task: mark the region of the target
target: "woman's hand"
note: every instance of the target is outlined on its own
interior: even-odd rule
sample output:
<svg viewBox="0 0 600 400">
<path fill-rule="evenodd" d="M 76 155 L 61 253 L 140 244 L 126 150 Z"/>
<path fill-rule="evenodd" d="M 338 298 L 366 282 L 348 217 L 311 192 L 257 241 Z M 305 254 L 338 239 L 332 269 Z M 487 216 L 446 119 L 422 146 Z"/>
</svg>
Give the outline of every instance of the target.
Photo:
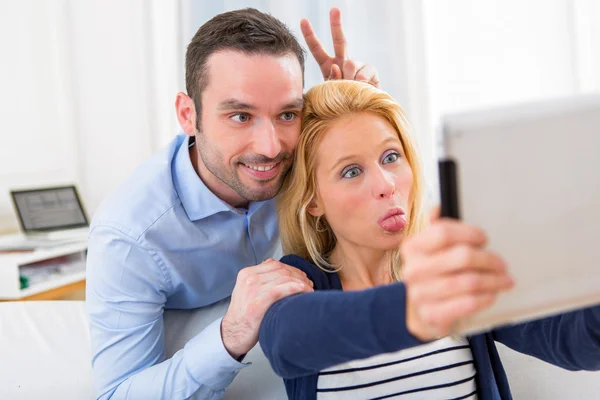
<svg viewBox="0 0 600 400">
<path fill-rule="evenodd" d="M 456 323 L 463 319 L 491 306 L 499 293 L 512 288 L 513 282 L 508 274 L 503 260 L 497 255 L 485 249 L 487 238 L 482 230 L 459 221 L 437 217 L 440 211 L 435 211 L 431 224 L 422 232 L 404 241 L 401 250 L 404 262 L 403 275 L 407 290 L 407 327 L 412 334 L 423 341 L 431 340 L 451 334 Z"/>
</svg>

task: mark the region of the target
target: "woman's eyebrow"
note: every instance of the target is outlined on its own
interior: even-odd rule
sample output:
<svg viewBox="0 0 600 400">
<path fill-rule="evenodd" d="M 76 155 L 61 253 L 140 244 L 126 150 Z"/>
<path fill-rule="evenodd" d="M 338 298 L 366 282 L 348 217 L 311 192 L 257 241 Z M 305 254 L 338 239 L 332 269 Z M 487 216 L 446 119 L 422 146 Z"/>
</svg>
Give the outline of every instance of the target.
<svg viewBox="0 0 600 400">
<path fill-rule="evenodd" d="M 346 156 L 345 156 L 336 161 L 330 169 L 331 170 L 337 169 L 339 165 L 349 161 L 358 157 L 359 156 L 355 154 L 351 154 Z M 393 144 L 399 144 L 402 149 L 402 144 L 399 138 L 393 137 L 389 137 L 381 142 L 381 147 L 388 146 L 386 145 Z"/>
<path fill-rule="evenodd" d="M 334 163 L 330 170 L 332 170 L 337 169 L 339 165 L 356 158 L 357 156 L 353 154 L 349 155 L 348 155 L 341 158 Z"/>
</svg>

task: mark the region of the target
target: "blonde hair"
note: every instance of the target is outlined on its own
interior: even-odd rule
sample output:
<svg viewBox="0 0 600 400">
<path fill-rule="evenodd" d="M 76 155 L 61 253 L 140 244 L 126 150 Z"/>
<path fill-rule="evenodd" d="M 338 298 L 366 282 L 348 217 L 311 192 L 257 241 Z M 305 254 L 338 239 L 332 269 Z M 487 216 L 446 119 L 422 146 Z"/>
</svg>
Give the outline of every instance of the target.
<svg viewBox="0 0 600 400">
<path fill-rule="evenodd" d="M 296 150 L 294 164 L 285 180 L 277 202 L 277 206 L 282 244 L 285 254 L 295 254 L 313 262 L 322 269 L 328 272 L 339 270 L 327 260 L 336 243 L 336 237 L 330 226 L 309 213 L 307 209 L 317 194 L 316 167 L 317 149 L 325 135 L 334 123 L 343 117 L 358 113 L 370 113 L 381 117 L 390 123 L 397 132 L 413 174 L 413 182 L 408 203 L 409 218 L 405 235 L 410 236 L 422 229 L 424 223 L 423 200 L 424 185 L 420 161 L 414 141 L 409 132 L 409 125 L 402 109 L 390 95 L 366 83 L 346 80 L 331 80 L 320 84 L 309 90 L 305 96 L 302 117 L 302 130 Z M 400 280 L 401 264 L 399 249 L 393 249 L 390 255 L 390 276 L 395 280 Z"/>
</svg>

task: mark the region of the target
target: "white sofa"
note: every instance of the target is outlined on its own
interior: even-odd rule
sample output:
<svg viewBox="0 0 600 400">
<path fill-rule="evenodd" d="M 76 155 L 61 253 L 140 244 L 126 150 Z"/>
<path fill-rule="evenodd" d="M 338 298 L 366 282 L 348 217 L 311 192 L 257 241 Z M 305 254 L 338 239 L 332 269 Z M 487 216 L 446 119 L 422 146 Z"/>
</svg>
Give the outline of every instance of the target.
<svg viewBox="0 0 600 400">
<path fill-rule="evenodd" d="M 0 399 L 20 400 L 41 399 L 72 399 L 81 400 L 94 398 L 90 361 L 89 336 L 84 303 L 77 301 L 58 302 L 26 302 L 0 303 Z M 508 373 L 514 398 L 532 400 L 600 399 L 600 373 L 565 371 L 498 345 L 504 365 Z M 241 372 L 227 391 L 225 399 L 286 399 L 282 381 L 274 375 L 258 346 L 246 358 L 254 364 Z M 222 315 L 227 306 L 226 300 L 207 309 L 188 311 L 165 311 L 166 342 L 168 356 L 173 354 L 206 325 Z"/>
</svg>

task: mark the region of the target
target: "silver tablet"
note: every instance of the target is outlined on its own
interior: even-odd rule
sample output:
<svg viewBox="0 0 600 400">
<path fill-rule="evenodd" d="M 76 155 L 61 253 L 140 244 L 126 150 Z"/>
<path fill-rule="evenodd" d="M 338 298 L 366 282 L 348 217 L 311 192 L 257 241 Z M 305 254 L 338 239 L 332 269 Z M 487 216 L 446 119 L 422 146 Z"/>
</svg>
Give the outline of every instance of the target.
<svg viewBox="0 0 600 400">
<path fill-rule="evenodd" d="M 440 195 L 443 215 L 460 219 L 483 228 L 488 234 L 490 249 L 498 253 L 506 260 L 516 284 L 513 290 L 500 296 L 494 306 L 461 324 L 459 333 L 468 334 L 486 330 L 497 326 L 524 321 L 600 303 L 600 95 L 589 95 L 451 115 L 443 118 L 439 137 L 440 159 Z"/>
</svg>

